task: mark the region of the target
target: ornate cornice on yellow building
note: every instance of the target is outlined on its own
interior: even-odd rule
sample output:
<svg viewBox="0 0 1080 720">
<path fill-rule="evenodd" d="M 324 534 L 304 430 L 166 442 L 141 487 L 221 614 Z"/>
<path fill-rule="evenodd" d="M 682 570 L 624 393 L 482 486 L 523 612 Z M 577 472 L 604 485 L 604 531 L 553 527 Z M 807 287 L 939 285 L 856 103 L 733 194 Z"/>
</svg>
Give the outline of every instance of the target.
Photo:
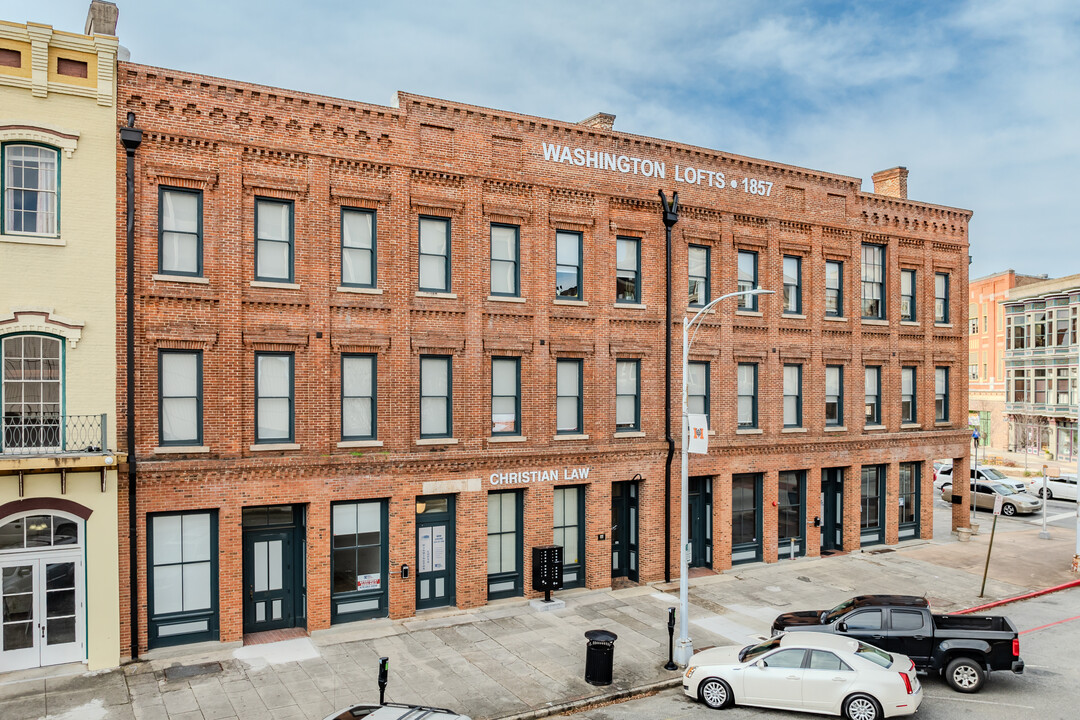
<svg viewBox="0 0 1080 720">
<path fill-rule="evenodd" d="M 35 23 L 20 24 L 0 21 L 0 49 L 18 52 L 20 59 L 17 67 L 0 66 L 0 85 L 28 88 L 35 97 L 46 97 L 51 93 L 81 96 L 95 99 L 98 105 L 112 107 L 115 100 L 115 70 L 118 42 L 115 37 L 102 35 L 89 36 L 53 30 L 52 26 Z M 60 73 L 59 60 L 86 66 L 86 76 Z"/>
</svg>

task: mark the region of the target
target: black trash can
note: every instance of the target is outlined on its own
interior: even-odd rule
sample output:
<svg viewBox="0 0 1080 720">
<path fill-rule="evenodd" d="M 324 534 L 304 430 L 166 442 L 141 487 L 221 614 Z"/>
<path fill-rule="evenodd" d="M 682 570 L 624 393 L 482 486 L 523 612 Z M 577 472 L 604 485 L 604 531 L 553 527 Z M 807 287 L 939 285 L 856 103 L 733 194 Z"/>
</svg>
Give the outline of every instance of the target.
<svg viewBox="0 0 1080 720">
<path fill-rule="evenodd" d="M 617 638 L 617 634 L 604 630 L 591 630 L 584 633 L 588 640 L 585 669 L 585 681 L 591 684 L 601 686 L 612 684 L 613 666 L 613 644 Z"/>
</svg>

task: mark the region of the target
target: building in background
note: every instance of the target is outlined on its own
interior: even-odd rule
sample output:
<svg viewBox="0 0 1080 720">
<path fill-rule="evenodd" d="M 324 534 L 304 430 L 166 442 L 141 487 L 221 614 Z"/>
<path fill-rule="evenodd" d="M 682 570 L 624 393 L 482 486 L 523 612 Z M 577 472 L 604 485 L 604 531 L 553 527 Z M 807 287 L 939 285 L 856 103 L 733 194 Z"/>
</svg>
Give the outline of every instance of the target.
<svg viewBox="0 0 1080 720">
<path fill-rule="evenodd" d="M 1007 389 L 1005 411 L 1009 417 L 1008 450 L 1028 453 L 1042 460 L 1075 461 L 1077 450 L 1077 423 L 1078 315 L 1080 311 L 1080 274 L 1016 287 L 1010 290 L 1004 303 L 1006 339 L 1005 366 Z"/>
<path fill-rule="evenodd" d="M 0 636 L 0 671 L 82 661 L 92 670 L 119 664 L 119 617 L 116 410 L 116 275 L 115 236 L 116 70 L 115 5 L 94 2 L 84 35 L 58 31 L 47 25 L 0 22 L 0 390 L 0 566 L 3 615 Z"/>
<path fill-rule="evenodd" d="M 1008 427 L 1005 411 L 1005 327 L 1004 312 L 1001 305 L 1010 289 L 1046 280 L 1046 276 L 1021 275 L 1011 269 L 969 281 L 968 333 L 969 345 L 968 377 L 969 387 L 969 425 L 980 430 L 982 446 L 1003 450 L 1007 447 Z"/>
<path fill-rule="evenodd" d="M 692 565 L 715 569 L 932 535 L 932 458 L 950 457 L 964 473 L 968 453 L 966 371 L 968 211 L 908 200 L 904 167 L 874 174 L 875 194 L 861 191 L 861 180 L 613 130 L 611 114 L 570 123 L 400 92 L 392 108 L 135 64 L 120 63 L 118 119 L 133 111 L 144 138 L 135 158 L 135 294 L 137 506 L 138 649 L 210 639 L 231 642 L 264 630 L 313 630 L 374 617 L 408 617 L 427 607 L 477 607 L 497 598 L 531 596 L 531 547 L 562 544 L 565 586 L 598 588 L 677 575 L 680 494 L 677 462 L 666 485 L 665 416 L 679 435 L 681 377 L 665 374 L 665 332 L 673 330 L 673 367 L 679 367 L 679 328 L 665 328 L 665 239 L 657 190 L 679 190 L 681 213 L 673 235 L 672 294 L 676 319 L 735 289 L 763 287 L 778 294 L 719 305 L 704 321 L 691 357 L 690 406 L 710 417 L 711 451 L 690 461 Z M 675 389 L 665 409 L 665 381 Z M 960 504 L 953 522 L 967 523 Z"/>
</svg>

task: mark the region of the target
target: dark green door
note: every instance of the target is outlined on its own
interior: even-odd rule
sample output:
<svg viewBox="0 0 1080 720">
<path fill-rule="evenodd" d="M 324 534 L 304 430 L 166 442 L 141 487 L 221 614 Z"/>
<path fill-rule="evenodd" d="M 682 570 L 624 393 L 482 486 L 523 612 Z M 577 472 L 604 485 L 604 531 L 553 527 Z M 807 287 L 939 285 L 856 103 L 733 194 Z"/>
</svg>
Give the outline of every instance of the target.
<svg viewBox="0 0 1080 720">
<path fill-rule="evenodd" d="M 731 559 L 733 564 L 758 561 L 762 560 L 763 488 L 763 476 L 759 473 L 733 474 L 731 488 L 732 516 L 732 546 Z"/>
<path fill-rule="evenodd" d="M 638 484 L 634 482 L 614 482 L 612 486 L 611 538 L 612 542 L 612 577 L 625 577 L 634 582 L 638 582 Z"/>
<path fill-rule="evenodd" d="M 454 524 L 454 496 L 426 496 L 417 498 L 416 609 L 422 609 L 454 605 L 455 601 Z"/>
<path fill-rule="evenodd" d="M 708 477 L 693 477 L 688 479 L 688 508 L 689 540 L 691 544 L 690 567 L 712 567 L 712 479 Z"/>
<path fill-rule="evenodd" d="M 843 468 L 826 468 L 822 470 L 820 530 L 821 550 L 826 552 L 843 550 Z"/>
<path fill-rule="evenodd" d="M 295 599 L 293 529 L 276 529 L 272 530 L 250 530 L 244 533 L 244 578 L 245 596 L 243 619 L 244 633 L 250 633 L 292 627 L 296 624 L 294 611 Z"/>
</svg>

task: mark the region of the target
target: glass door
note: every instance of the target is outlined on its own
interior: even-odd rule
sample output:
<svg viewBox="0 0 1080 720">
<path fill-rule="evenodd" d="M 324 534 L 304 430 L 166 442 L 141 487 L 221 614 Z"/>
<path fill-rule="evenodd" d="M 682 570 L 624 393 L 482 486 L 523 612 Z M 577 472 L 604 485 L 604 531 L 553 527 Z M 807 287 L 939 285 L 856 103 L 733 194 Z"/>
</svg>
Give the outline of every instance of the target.
<svg viewBox="0 0 1080 720">
<path fill-rule="evenodd" d="M 731 558 L 733 564 L 758 561 L 762 560 L 762 475 L 758 473 L 734 474 L 732 480 L 732 549 Z"/>
<path fill-rule="evenodd" d="M 612 486 L 612 527 L 611 531 L 612 543 L 612 577 L 625 577 L 634 582 L 638 582 L 638 484 L 634 482 L 614 482 Z"/>
<path fill-rule="evenodd" d="M 455 601 L 454 524 L 454 496 L 428 496 L 417 499 L 416 598 L 417 610 L 453 605 Z"/>
<path fill-rule="evenodd" d="M 50 553 L 48 557 L 30 559 L 10 560 L 0 563 L 0 592 L 2 596 L 2 631 L 0 635 L 0 671 L 10 670 L 81 661 L 85 657 L 82 588 L 82 558 L 77 555 Z"/>
<path fill-rule="evenodd" d="M 825 552 L 842 550 L 843 546 L 843 468 L 826 468 L 822 470 L 821 493 L 821 530 L 820 534 L 821 550 Z"/>
<path fill-rule="evenodd" d="M 688 528 L 691 547 L 690 567 L 712 567 L 712 477 L 693 477 L 688 479 Z"/>
<path fill-rule="evenodd" d="M 244 632 L 249 633 L 295 626 L 294 599 L 292 530 L 259 530 L 246 532 L 244 536 L 244 579 L 246 595 L 244 606 Z"/>
<path fill-rule="evenodd" d="M 785 471 L 779 473 L 778 500 L 778 559 L 794 558 L 805 554 L 805 481 L 805 471 Z"/>
</svg>

